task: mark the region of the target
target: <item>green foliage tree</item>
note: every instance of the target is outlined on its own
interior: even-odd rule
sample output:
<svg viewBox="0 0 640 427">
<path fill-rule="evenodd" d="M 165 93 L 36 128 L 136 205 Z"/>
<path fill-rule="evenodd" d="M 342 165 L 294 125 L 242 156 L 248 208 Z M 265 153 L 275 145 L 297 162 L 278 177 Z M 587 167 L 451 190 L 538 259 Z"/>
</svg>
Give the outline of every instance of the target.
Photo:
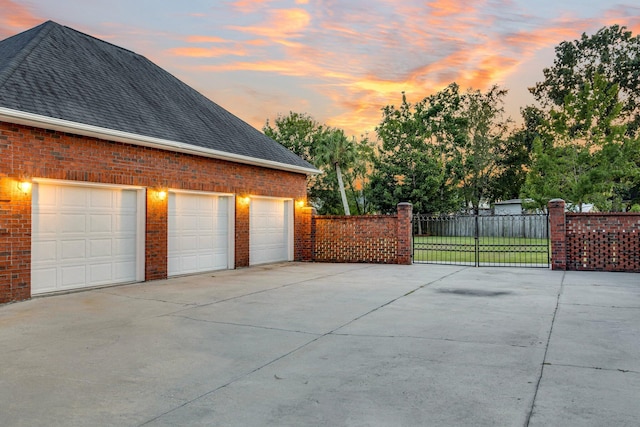
<svg viewBox="0 0 640 427">
<path fill-rule="evenodd" d="M 355 162 L 356 154 L 356 145 L 353 139 L 349 140 L 341 129 L 331 128 L 324 131 L 315 150 L 316 165 L 327 166 L 335 171 L 344 214 L 350 215 L 349 203 L 347 199 L 342 173 L 342 169 L 350 167 Z"/>
<path fill-rule="evenodd" d="M 504 172 L 506 164 L 507 142 L 507 136 L 510 129 L 511 121 L 504 118 L 504 98 L 507 94 L 506 90 L 493 86 L 484 93 L 478 90 L 468 90 L 462 98 L 461 114 L 466 120 L 466 125 L 457 129 L 461 134 L 460 143 L 455 146 L 456 156 L 459 160 L 459 173 L 461 180 L 460 187 L 466 206 L 471 206 L 475 214 L 479 212 L 480 203 L 484 201 L 491 202 L 492 189 L 497 187 L 497 180 Z"/>
<path fill-rule="evenodd" d="M 618 119 L 622 123 L 627 125 L 627 135 L 634 136 L 640 127 L 640 35 L 634 35 L 624 27 L 613 25 L 601 29 L 592 35 L 583 34 L 579 40 L 564 41 L 555 48 L 556 55 L 553 66 L 543 70 L 544 79 L 529 90 L 544 107 L 562 107 L 567 96 L 571 94 L 575 96 L 588 84 L 593 87 L 596 74 L 603 76 L 609 87 L 616 85 L 619 89 L 622 106 Z"/>
<path fill-rule="evenodd" d="M 367 139 L 360 143 L 345 136 L 344 131 L 321 124 L 305 113 L 290 112 L 287 116 L 278 115 L 272 126 L 268 119 L 263 128 L 263 132 L 317 167 L 322 173 L 308 179 L 307 194 L 310 203 L 322 214 L 350 214 L 350 206 L 354 206 L 360 213 L 369 213 L 370 203 L 365 203 L 364 194 L 368 194 L 366 171 L 371 169 L 373 149 Z M 352 189 L 348 196 L 346 193 L 346 188 Z M 360 188 L 359 195 L 355 191 L 356 186 Z"/>
<path fill-rule="evenodd" d="M 413 105 L 408 103 L 404 94 L 401 107 L 388 106 L 383 109 L 383 119 L 377 130 L 382 145 L 375 178 L 372 182 L 373 191 L 382 211 L 392 210 L 399 201 L 411 201 L 417 211 L 430 213 L 456 211 L 468 206 L 478 213 L 480 203 L 490 197 L 497 177 L 506 166 L 502 160 L 508 148 L 506 136 L 511 121 L 503 118 L 503 101 L 507 91 L 495 86 L 484 92 L 473 90 L 462 92 L 457 84 L 453 84 Z"/>
<path fill-rule="evenodd" d="M 375 169 L 371 179 L 371 193 L 378 211 L 385 213 L 395 212 L 397 204 L 402 201 L 412 202 L 415 212 L 428 213 L 447 212 L 456 208 L 458 204 L 451 185 L 452 174 L 451 165 L 445 162 L 446 153 L 439 155 L 438 148 L 434 143 L 434 136 L 428 125 L 427 119 L 438 114 L 440 108 L 449 105 L 436 105 L 436 99 L 425 99 L 413 105 L 406 100 L 404 93 L 401 105 L 397 108 L 392 105 L 383 107 L 383 118 L 376 130 L 381 143 L 379 156 L 375 159 Z"/>
<path fill-rule="evenodd" d="M 324 131 L 324 126 L 315 121 L 309 114 L 301 113 L 291 112 L 285 116 L 280 115 L 276 118 L 273 126 L 271 126 L 268 119 L 262 129 L 264 134 L 278 142 L 304 159 L 313 164 L 315 156 L 315 148 L 319 143 Z"/>
<path fill-rule="evenodd" d="M 503 146 L 499 149 L 498 166 L 499 171 L 493 180 L 493 184 L 490 189 L 490 194 L 489 198 L 493 201 L 516 199 L 520 197 L 521 190 L 525 182 L 531 163 L 531 156 L 536 138 L 540 137 L 539 129 L 544 119 L 544 112 L 534 106 L 527 106 L 521 110 L 523 124 L 508 135 Z"/>
<path fill-rule="evenodd" d="M 566 95 L 562 108 L 552 108 L 541 126 L 543 136 L 535 138 L 532 167 L 523 190 L 523 196 L 533 199 L 537 207 L 544 207 L 550 199 L 558 197 L 563 198 L 581 211 L 583 203 L 590 202 L 595 203 L 600 210 L 612 210 L 620 201 L 615 198 L 615 188 L 631 166 L 623 154 L 629 137 L 625 136 L 626 126 L 618 124 L 623 105 L 618 99 L 618 89 L 616 84 L 611 85 L 604 76 L 596 74 L 593 79 L 593 84 L 587 82 L 576 94 L 570 93 Z"/>
</svg>

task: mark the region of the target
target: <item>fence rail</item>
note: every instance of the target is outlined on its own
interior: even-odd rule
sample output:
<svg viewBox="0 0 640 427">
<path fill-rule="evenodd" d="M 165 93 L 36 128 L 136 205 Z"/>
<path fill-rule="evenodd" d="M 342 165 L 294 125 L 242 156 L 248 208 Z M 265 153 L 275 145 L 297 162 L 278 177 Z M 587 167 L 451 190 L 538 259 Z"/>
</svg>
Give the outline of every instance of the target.
<svg viewBox="0 0 640 427">
<path fill-rule="evenodd" d="M 434 216 L 418 214 L 414 216 L 414 235 L 423 236 L 475 237 L 476 233 L 481 236 L 488 237 L 499 237 L 508 238 L 512 237 L 546 239 L 548 235 L 548 215 L 537 214 L 477 216 L 471 215 L 445 216 Z"/>
</svg>

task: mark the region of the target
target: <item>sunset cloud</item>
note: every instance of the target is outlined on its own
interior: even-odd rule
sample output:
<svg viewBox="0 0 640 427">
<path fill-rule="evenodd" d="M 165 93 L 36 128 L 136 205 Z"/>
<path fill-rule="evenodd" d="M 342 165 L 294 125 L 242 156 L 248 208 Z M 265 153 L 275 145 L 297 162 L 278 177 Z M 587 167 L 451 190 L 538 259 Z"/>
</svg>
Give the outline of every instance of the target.
<svg viewBox="0 0 640 427">
<path fill-rule="evenodd" d="M 39 24 L 43 22 L 44 20 L 34 13 L 30 7 L 23 5 L 11 0 L 0 0 L 0 29 L 0 37 L 2 39 L 23 31 Z"/>
<path fill-rule="evenodd" d="M 591 34 L 606 25 L 623 24 L 636 34 L 640 33 L 640 7 L 630 0 L 619 0 L 614 4 L 589 4 L 579 9 L 567 7 L 556 1 L 544 0 L 533 3 L 522 0 L 426 0 L 361 0 L 316 2 L 305 0 L 235 0 L 212 4 L 207 10 L 186 4 L 167 6 L 159 5 L 152 18 L 142 16 L 136 21 L 101 17 L 92 23 L 91 18 L 101 6 L 92 6 L 92 14 L 73 18 L 73 10 L 61 6 L 57 16 L 63 22 L 82 22 L 78 29 L 145 55 L 212 98 L 228 99 L 234 112 L 260 128 L 266 118 L 301 109 L 327 124 L 340 127 L 354 135 L 373 130 L 380 120 L 383 105 L 399 103 L 403 91 L 413 103 L 456 81 L 462 88 L 486 89 L 496 83 L 520 93 L 515 101 L 522 106 L 532 101 L 525 87 L 533 85 L 544 67 L 552 66 L 553 48 L 564 40 L 574 40 L 584 32 Z M 43 22 L 37 14 L 49 15 L 51 8 L 37 7 L 46 1 L 0 0 L 0 35 L 11 35 Z M 120 0 L 112 0 L 123 9 L 135 7 Z"/>
<path fill-rule="evenodd" d="M 228 26 L 227 28 L 233 30 L 258 36 L 261 36 L 279 41 L 294 37 L 298 37 L 302 35 L 304 31 L 308 26 L 311 20 L 309 13 L 303 9 L 279 9 L 270 11 L 268 18 L 265 22 L 259 25 L 249 26 Z"/>
<path fill-rule="evenodd" d="M 200 58 L 211 58 L 225 56 L 246 56 L 247 52 L 243 48 L 239 47 L 232 48 L 228 47 L 211 47 L 207 48 L 197 47 L 183 47 L 179 48 L 170 49 L 169 52 L 177 56 Z"/>
</svg>

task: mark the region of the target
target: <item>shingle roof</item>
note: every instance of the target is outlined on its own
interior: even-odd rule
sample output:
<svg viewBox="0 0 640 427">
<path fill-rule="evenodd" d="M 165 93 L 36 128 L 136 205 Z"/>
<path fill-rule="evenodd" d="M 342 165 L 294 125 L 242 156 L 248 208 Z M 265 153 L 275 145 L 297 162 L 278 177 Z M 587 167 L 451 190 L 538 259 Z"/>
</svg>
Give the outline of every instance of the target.
<svg viewBox="0 0 640 427">
<path fill-rule="evenodd" d="M 301 168 L 316 169 L 307 162 L 142 56 L 54 22 L 50 21 L 0 42 L 0 107 L 57 119 L 200 147 Z"/>
</svg>

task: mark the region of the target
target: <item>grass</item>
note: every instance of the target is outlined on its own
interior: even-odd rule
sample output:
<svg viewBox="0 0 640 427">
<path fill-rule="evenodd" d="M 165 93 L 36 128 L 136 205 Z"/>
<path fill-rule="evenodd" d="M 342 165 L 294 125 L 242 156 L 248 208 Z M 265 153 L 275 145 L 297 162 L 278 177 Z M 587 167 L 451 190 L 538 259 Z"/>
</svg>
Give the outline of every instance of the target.
<svg viewBox="0 0 640 427">
<path fill-rule="evenodd" d="M 547 239 L 512 238 L 480 237 L 478 241 L 479 259 L 480 264 L 548 264 L 549 250 L 549 243 Z M 474 237 L 415 236 L 414 241 L 414 262 L 421 262 L 474 264 L 476 259 L 475 249 L 476 243 Z"/>
</svg>

